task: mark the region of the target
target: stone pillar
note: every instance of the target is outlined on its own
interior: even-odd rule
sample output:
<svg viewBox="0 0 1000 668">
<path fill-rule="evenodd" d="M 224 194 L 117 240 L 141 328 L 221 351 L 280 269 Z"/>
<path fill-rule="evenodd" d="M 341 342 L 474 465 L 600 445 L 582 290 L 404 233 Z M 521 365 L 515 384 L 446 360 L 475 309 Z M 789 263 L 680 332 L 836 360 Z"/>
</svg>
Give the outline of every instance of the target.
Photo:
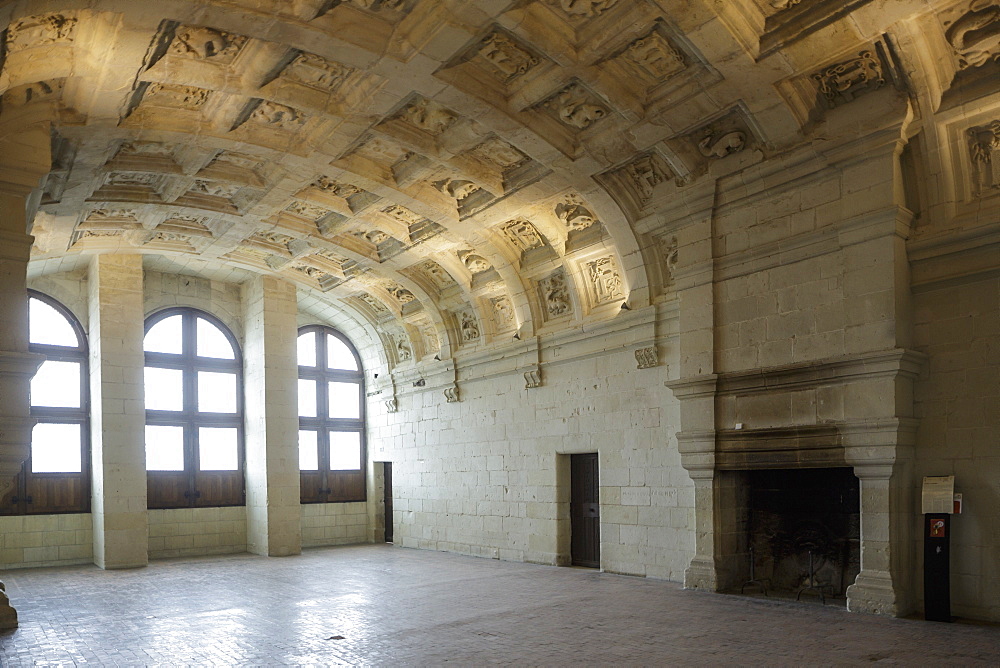
<svg viewBox="0 0 1000 668">
<path fill-rule="evenodd" d="M 95 564 L 106 569 L 139 567 L 148 564 L 148 520 L 144 438 L 145 420 L 143 377 L 144 355 L 143 351 L 144 317 L 142 256 L 137 254 L 122 255 L 106 254 L 93 257 L 89 270 L 89 300 L 92 476 L 92 508 Z"/>
<path fill-rule="evenodd" d="M 31 432 L 35 422 L 30 416 L 29 391 L 30 381 L 45 357 L 28 353 L 28 319 L 26 273 L 33 239 L 28 233 L 33 214 L 31 202 L 40 180 L 49 170 L 50 149 L 48 127 L 40 127 L 0 137 L 0 496 L 9 490 L 29 453 Z M 17 628 L 17 614 L 0 584 L 0 629 Z"/>
<path fill-rule="evenodd" d="M 244 356 L 246 471 L 246 502 L 249 552 L 269 556 L 287 556 L 301 553 L 300 483 L 298 459 L 297 356 L 297 302 L 295 286 L 276 278 L 264 276 L 256 278 L 245 286 L 243 295 L 246 329 Z"/>
</svg>

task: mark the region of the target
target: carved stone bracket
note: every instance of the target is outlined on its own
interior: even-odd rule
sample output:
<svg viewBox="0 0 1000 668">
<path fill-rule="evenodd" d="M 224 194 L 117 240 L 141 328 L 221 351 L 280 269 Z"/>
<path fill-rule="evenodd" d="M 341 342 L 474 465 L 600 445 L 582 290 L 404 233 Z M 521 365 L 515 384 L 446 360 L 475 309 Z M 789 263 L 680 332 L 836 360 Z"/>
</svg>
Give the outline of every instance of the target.
<svg viewBox="0 0 1000 668">
<path fill-rule="evenodd" d="M 445 396 L 448 403 L 455 403 L 460 401 L 458 385 L 453 385 L 448 387 L 444 388 L 443 392 Z"/>
<path fill-rule="evenodd" d="M 524 376 L 526 384 L 525 389 L 537 388 L 542 386 L 541 368 L 535 367 L 524 372 Z"/>
<path fill-rule="evenodd" d="M 396 398 L 393 398 L 385 400 L 384 404 L 386 408 L 386 412 L 391 413 L 396 413 L 398 410 L 398 402 Z"/>
<path fill-rule="evenodd" d="M 651 346 L 637 349 L 634 352 L 637 363 L 637 369 L 646 369 L 658 366 L 657 350 L 655 346 Z"/>
</svg>

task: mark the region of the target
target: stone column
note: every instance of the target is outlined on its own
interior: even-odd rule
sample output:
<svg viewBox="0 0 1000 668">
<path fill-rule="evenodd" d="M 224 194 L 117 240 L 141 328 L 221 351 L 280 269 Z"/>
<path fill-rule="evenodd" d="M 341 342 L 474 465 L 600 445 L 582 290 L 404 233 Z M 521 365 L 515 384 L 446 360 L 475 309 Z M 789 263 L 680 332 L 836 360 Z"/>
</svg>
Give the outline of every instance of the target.
<svg viewBox="0 0 1000 668">
<path fill-rule="evenodd" d="M 142 255 L 120 255 L 108 254 L 93 257 L 89 270 L 90 360 L 92 476 L 92 508 L 95 564 L 106 569 L 139 567 L 148 564 L 148 521 L 144 439 L 145 419 L 143 378 L 144 355 L 143 351 L 144 317 Z"/>
<path fill-rule="evenodd" d="M 715 400 L 717 377 L 714 372 L 715 310 L 713 251 L 712 242 L 712 211 L 715 190 L 713 185 L 701 193 L 703 210 L 693 217 L 693 223 L 678 231 L 678 262 L 674 275 L 680 305 L 679 320 L 679 379 L 666 383 L 680 403 L 680 431 L 676 434 L 682 464 L 688 472 L 695 486 L 695 518 L 696 552 L 685 572 L 684 587 L 718 590 L 717 564 L 716 499 L 719 490 L 715 467 Z"/>
<path fill-rule="evenodd" d="M 45 357 L 28 353 L 28 319 L 26 274 L 33 238 L 27 233 L 33 216 L 32 195 L 44 175 L 48 172 L 50 153 L 48 127 L 11 134 L 0 139 L 0 260 L 0 399 L 0 496 L 9 490 L 29 453 L 31 432 L 35 422 L 30 416 L 29 391 L 30 381 Z M 17 628 L 17 614 L 0 584 L 0 629 Z"/>
<path fill-rule="evenodd" d="M 287 556 L 301 553 L 300 483 L 298 459 L 297 356 L 297 309 L 296 290 L 293 285 L 272 277 L 262 276 L 245 285 L 243 298 L 246 328 L 244 355 L 246 470 L 246 502 L 249 552 L 270 556 Z"/>
</svg>

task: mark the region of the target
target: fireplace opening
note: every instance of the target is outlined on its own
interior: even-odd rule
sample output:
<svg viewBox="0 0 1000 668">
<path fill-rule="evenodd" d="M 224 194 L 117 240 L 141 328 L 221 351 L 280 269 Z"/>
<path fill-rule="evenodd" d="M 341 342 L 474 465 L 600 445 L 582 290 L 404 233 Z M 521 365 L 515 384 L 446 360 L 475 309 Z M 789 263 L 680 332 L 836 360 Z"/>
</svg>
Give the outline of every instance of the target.
<svg viewBox="0 0 1000 668">
<path fill-rule="evenodd" d="M 854 581 L 860 570 L 860 485 L 851 468 L 821 468 L 817 469 L 784 469 L 740 471 L 745 487 L 741 496 L 745 501 L 745 564 L 742 569 L 753 583 L 741 589 L 747 593 L 787 596 L 792 595 L 827 602 L 845 599 L 846 590 Z M 749 569 L 752 555 L 753 573 Z"/>
</svg>

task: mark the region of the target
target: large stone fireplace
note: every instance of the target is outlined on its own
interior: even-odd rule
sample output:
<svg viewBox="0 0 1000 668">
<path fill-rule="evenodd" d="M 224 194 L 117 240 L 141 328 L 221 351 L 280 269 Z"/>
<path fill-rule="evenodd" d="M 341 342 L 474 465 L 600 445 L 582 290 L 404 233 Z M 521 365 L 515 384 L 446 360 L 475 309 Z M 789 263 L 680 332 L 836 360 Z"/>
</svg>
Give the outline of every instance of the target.
<svg viewBox="0 0 1000 668">
<path fill-rule="evenodd" d="M 812 584 L 830 597 L 845 597 L 849 610 L 895 615 L 908 614 L 912 605 L 912 550 L 909 540 L 913 486 L 910 469 L 916 422 L 912 417 L 912 385 L 923 356 L 901 349 L 846 358 L 736 373 L 716 374 L 667 382 L 681 402 L 682 431 L 677 434 L 683 462 L 695 484 L 697 551 L 685 575 L 685 587 L 737 592 L 747 580 L 762 580 L 776 591 L 793 592 Z M 749 553 L 754 548 L 755 574 L 750 574 Z M 809 577 L 809 552 L 813 552 L 814 576 Z"/>
<path fill-rule="evenodd" d="M 742 553 L 745 567 L 734 572 L 742 580 L 734 591 L 761 592 L 772 594 L 820 596 L 824 601 L 828 598 L 845 599 L 847 587 L 854 582 L 860 570 L 860 483 L 850 467 L 832 468 L 780 469 L 763 469 L 733 472 L 739 508 L 732 515 L 742 527 L 742 540 L 738 541 L 737 566 Z"/>
</svg>

